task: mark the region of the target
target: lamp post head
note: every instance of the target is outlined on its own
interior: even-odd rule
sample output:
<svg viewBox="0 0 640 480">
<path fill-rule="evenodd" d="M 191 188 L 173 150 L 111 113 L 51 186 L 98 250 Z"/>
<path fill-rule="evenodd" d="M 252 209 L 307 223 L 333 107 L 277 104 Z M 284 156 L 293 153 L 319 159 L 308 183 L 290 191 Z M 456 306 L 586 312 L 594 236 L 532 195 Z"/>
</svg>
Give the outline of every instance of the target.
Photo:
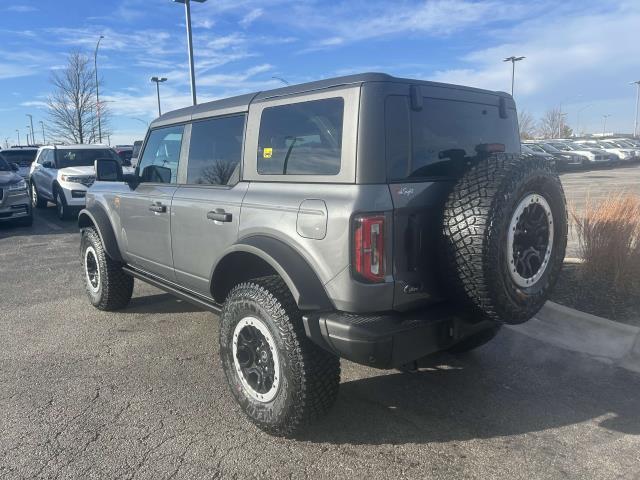
<svg viewBox="0 0 640 480">
<path fill-rule="evenodd" d="M 508 57 L 503 60 L 504 62 L 508 62 L 509 61 L 514 62 L 522 60 L 526 58 L 525 56 L 518 56 L 520 57 L 510 56 L 512 57 Z"/>
<path fill-rule="evenodd" d="M 152 76 L 150 80 L 153 82 L 160 83 L 167 81 L 167 78 L 165 77 L 160 77 L 154 76 L 153 78 Z"/>
<path fill-rule="evenodd" d="M 186 0 L 172 0 L 176 3 L 180 3 L 182 4 L 186 3 Z M 194 1 L 199 3 L 203 3 L 207 1 L 208 0 L 191 0 L 189 1 Z"/>
</svg>

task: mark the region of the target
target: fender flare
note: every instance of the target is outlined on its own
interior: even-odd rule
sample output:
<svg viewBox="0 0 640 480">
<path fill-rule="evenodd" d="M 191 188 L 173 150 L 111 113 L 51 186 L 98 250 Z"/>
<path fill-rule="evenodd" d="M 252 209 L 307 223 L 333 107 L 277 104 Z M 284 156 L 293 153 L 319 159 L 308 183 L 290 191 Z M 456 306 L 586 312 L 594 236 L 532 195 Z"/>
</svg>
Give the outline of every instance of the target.
<svg viewBox="0 0 640 480">
<path fill-rule="evenodd" d="M 307 261 L 295 249 L 283 242 L 272 237 L 261 235 L 255 235 L 241 239 L 229 248 L 220 258 L 212 270 L 211 281 L 212 292 L 216 298 L 215 291 L 217 282 L 216 278 L 227 278 L 225 270 L 228 266 L 228 259 L 239 253 L 255 255 L 268 264 L 284 281 L 288 287 L 300 310 L 331 310 L 335 308 L 319 278 Z"/>
<path fill-rule="evenodd" d="M 80 211 L 78 217 L 78 225 L 81 230 L 91 226 L 95 227 L 101 240 L 107 255 L 112 259 L 119 262 L 123 261 L 114 231 L 108 215 L 103 208 L 95 204 Z"/>
</svg>

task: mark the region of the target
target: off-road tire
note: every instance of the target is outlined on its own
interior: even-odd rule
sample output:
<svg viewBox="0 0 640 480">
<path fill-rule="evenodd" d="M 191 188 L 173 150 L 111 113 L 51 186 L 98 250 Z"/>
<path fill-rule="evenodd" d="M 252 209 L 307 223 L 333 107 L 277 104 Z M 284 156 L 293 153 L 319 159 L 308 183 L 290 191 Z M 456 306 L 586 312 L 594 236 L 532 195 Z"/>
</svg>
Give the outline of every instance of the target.
<svg viewBox="0 0 640 480">
<path fill-rule="evenodd" d="M 333 405 L 337 396 L 340 380 L 340 363 L 338 358 L 311 342 L 305 334 L 300 312 L 289 290 L 280 277 L 270 276 L 256 279 L 237 285 L 228 296 L 222 309 L 219 341 L 221 361 L 232 393 L 241 408 L 253 423 L 269 434 L 280 436 L 292 436 L 314 420 L 325 414 Z M 246 390 L 235 367 L 233 355 L 233 337 L 235 328 L 242 319 L 249 317 L 257 318 L 267 327 L 274 340 L 280 366 L 280 384 L 274 398 L 268 402 L 256 401 Z"/>
<path fill-rule="evenodd" d="M 455 185 L 445 205 L 443 225 L 446 266 L 457 300 L 465 303 L 480 316 L 501 323 L 518 324 L 528 320 L 540 310 L 557 280 L 564 257 L 567 239 L 567 215 L 565 198 L 561 183 L 550 162 L 540 157 L 528 155 L 497 154 L 481 160 L 471 166 Z M 507 249 L 507 239 L 512 217 L 519 203 L 529 194 L 535 194 L 544 198 L 551 209 L 553 224 L 552 250 L 544 272 L 531 287 L 519 287 L 510 275 Z"/>
<path fill-rule="evenodd" d="M 465 353 L 480 347 L 491 341 L 497 335 L 501 328 L 500 324 L 496 324 L 496 326 L 482 330 L 466 338 L 459 343 L 448 349 L 448 352 L 455 354 L 460 354 Z"/>
<path fill-rule="evenodd" d="M 47 207 L 47 200 L 41 197 L 34 182 L 31 182 L 31 198 L 32 204 L 34 208 L 43 209 Z"/>
<path fill-rule="evenodd" d="M 82 273 L 87 294 L 93 306 L 100 310 L 110 311 L 125 308 L 131 299 L 134 285 L 134 279 L 122 270 L 122 264 L 110 258 L 106 253 L 99 235 L 95 229 L 90 227 L 83 229 L 81 240 L 81 251 Z M 92 248 L 99 268 L 99 286 L 95 292 L 89 284 L 85 262 L 87 258 L 86 252 L 88 248 Z"/>
</svg>

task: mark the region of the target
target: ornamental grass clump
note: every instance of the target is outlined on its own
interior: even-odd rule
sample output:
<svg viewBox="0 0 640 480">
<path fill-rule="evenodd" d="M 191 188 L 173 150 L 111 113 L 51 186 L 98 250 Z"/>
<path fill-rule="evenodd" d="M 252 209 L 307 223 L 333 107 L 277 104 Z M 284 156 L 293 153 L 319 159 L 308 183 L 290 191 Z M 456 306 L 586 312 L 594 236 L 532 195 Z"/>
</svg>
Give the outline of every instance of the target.
<svg viewBox="0 0 640 480">
<path fill-rule="evenodd" d="M 582 212 L 573 211 L 572 214 L 579 242 L 580 256 L 584 263 L 582 270 L 585 283 L 600 287 L 601 291 L 591 293 L 609 296 L 612 300 L 622 295 L 640 296 L 640 196 L 632 194 L 617 194 L 610 196 L 597 203 L 588 198 L 585 208 Z"/>
</svg>

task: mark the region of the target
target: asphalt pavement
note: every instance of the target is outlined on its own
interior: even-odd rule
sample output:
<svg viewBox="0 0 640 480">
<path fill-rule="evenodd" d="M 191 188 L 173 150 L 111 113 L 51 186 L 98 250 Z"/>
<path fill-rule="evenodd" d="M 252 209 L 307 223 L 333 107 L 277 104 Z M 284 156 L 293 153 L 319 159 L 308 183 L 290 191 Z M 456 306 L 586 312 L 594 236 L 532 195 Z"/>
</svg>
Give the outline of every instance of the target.
<svg viewBox="0 0 640 480">
<path fill-rule="evenodd" d="M 342 387 L 334 410 L 297 439 L 274 438 L 263 433 L 246 421 L 229 394 L 218 356 L 216 316 L 137 281 L 131 306 L 117 313 L 100 312 L 90 305 L 84 293 L 79 258 L 79 234 L 73 222 L 59 222 L 52 207 L 38 212 L 32 228 L 0 226 L 0 478 L 126 478 L 147 479 L 180 478 L 295 478 L 574 479 L 640 479 L 640 376 L 583 355 L 558 349 L 505 328 L 492 343 L 461 357 L 442 353 L 425 361 L 419 374 L 375 370 L 343 361 Z M 638 190 L 640 168 L 589 172 L 590 181 L 574 173 L 562 175 L 569 198 L 587 190 L 614 189 L 616 181 Z"/>
</svg>

